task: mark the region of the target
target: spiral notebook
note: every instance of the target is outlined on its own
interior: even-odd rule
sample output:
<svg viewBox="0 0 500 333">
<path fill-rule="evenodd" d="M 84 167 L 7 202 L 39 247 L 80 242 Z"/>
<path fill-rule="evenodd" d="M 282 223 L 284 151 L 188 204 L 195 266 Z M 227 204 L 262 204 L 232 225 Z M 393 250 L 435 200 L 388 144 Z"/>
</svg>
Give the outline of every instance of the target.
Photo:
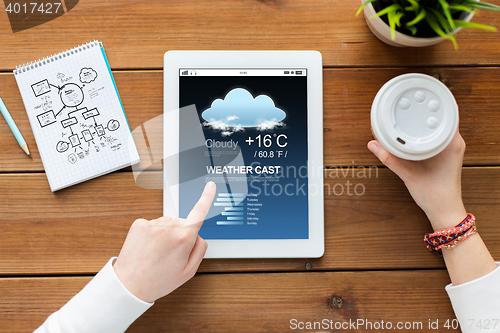
<svg viewBox="0 0 500 333">
<path fill-rule="evenodd" d="M 115 83 L 102 44 L 97 40 L 46 58 L 16 68 L 14 72 L 47 176 L 51 190 L 55 191 L 105 174 L 139 162 L 139 157 Z"/>
</svg>

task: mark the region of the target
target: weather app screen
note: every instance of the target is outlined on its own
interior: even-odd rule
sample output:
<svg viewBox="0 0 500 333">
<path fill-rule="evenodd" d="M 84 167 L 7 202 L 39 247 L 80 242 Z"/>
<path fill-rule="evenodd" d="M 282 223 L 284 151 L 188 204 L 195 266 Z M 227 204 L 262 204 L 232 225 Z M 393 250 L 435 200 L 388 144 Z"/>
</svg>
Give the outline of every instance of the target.
<svg viewBox="0 0 500 333">
<path fill-rule="evenodd" d="M 307 70 L 299 68 L 269 69 L 195 69 L 188 68 L 179 70 L 179 103 L 181 108 L 179 115 L 179 213 L 181 217 L 186 217 L 198 199 L 203 188 L 208 181 L 217 183 L 217 193 L 208 216 L 200 232 L 201 237 L 208 239 L 307 239 L 309 235 L 308 211 L 307 80 Z"/>
</svg>

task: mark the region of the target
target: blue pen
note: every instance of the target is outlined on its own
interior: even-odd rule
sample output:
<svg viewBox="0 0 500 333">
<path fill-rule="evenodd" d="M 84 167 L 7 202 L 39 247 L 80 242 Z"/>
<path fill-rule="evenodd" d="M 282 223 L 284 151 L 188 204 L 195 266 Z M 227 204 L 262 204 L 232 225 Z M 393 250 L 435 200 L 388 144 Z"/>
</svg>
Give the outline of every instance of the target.
<svg viewBox="0 0 500 333">
<path fill-rule="evenodd" d="M 0 110 L 7 123 L 17 140 L 19 144 L 25 153 L 31 158 L 30 152 L 24 139 L 18 128 L 7 109 L 1 98 L 0 99 Z"/>
</svg>

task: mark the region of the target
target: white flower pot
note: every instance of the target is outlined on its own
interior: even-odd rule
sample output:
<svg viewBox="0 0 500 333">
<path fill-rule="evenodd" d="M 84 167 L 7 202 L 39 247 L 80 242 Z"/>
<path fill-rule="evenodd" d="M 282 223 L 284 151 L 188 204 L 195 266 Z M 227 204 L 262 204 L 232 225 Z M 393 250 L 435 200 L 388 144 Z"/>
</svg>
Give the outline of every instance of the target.
<svg viewBox="0 0 500 333">
<path fill-rule="evenodd" d="M 374 35 L 379 39 L 387 44 L 398 47 L 421 47 L 433 45 L 441 42 L 447 38 L 438 36 L 438 37 L 425 38 L 421 37 L 415 37 L 403 34 L 397 31 L 395 33 L 395 39 L 391 40 L 391 28 L 379 17 L 374 17 L 376 13 L 372 3 L 371 3 L 364 8 L 364 15 L 366 23 Z M 468 22 L 472 19 L 474 12 L 472 12 L 463 20 Z M 457 28 L 453 33 L 454 34 L 461 30 L 461 28 Z M 361 0 L 362 4 L 368 0 Z"/>
</svg>

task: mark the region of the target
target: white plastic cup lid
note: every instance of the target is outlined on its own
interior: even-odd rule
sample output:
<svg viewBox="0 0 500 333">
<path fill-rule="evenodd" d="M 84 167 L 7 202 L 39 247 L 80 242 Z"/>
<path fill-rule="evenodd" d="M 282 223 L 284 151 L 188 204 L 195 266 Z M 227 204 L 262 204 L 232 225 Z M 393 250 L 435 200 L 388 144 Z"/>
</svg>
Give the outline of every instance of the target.
<svg viewBox="0 0 500 333">
<path fill-rule="evenodd" d="M 409 160 L 424 160 L 439 154 L 452 140 L 458 127 L 459 114 L 457 104 L 453 95 L 443 83 L 433 77 L 423 74 L 412 73 L 398 76 L 385 83 L 377 94 L 372 104 L 371 113 L 371 122 L 373 133 L 382 146 L 391 153 L 401 158 Z"/>
</svg>

